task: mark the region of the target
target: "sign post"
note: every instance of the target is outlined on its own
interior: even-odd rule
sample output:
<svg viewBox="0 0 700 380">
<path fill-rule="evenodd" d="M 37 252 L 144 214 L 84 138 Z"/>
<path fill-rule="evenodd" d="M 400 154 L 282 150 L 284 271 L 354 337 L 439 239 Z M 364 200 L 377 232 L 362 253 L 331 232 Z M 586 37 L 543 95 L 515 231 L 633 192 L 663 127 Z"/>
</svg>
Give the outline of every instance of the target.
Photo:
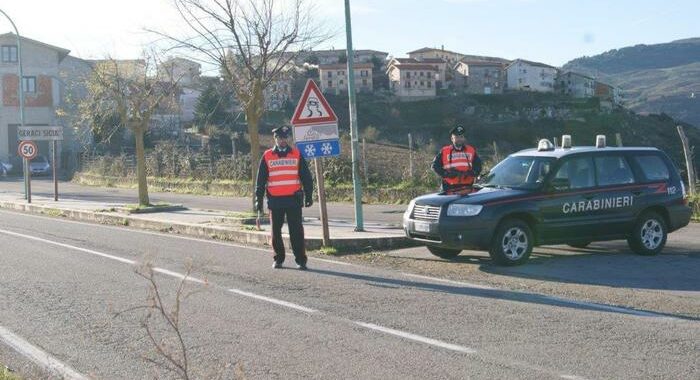
<svg viewBox="0 0 700 380">
<path fill-rule="evenodd" d="M 38 149 L 35 143 L 32 141 L 25 140 L 20 142 L 18 146 L 18 153 L 23 159 L 25 179 L 26 184 L 27 188 L 26 198 L 29 204 L 31 202 L 31 176 L 30 161 L 38 155 Z"/>
<path fill-rule="evenodd" d="M 292 118 L 291 123 L 294 127 L 294 142 L 304 158 L 315 160 L 315 167 L 319 197 L 319 204 L 323 229 L 323 246 L 330 246 L 330 241 L 325 194 L 325 190 L 321 158 L 330 157 L 336 157 L 340 155 L 340 149 L 337 117 L 313 79 L 308 79 Z"/>
<path fill-rule="evenodd" d="M 52 170 L 54 186 L 54 201 L 58 201 L 58 191 L 57 170 L 56 166 L 57 158 L 57 145 L 56 141 L 63 140 L 63 127 L 59 126 L 20 126 L 18 129 L 18 138 L 21 142 L 30 141 L 52 141 Z M 31 174 L 30 172 L 28 177 L 26 173 L 31 171 L 26 159 L 25 161 L 25 178 L 29 178 Z M 30 184 L 28 181 L 27 186 L 29 190 L 27 194 L 30 194 Z M 28 195 L 28 199 L 30 199 L 31 195 Z M 34 143 L 34 147 L 36 151 L 36 146 Z"/>
</svg>

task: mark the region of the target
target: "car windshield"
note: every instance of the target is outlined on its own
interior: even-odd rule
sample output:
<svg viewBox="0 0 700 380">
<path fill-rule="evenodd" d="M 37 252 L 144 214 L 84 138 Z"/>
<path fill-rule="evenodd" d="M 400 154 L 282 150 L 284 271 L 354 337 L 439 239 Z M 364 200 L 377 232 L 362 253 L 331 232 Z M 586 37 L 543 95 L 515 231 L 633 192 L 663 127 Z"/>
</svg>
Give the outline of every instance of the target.
<svg viewBox="0 0 700 380">
<path fill-rule="evenodd" d="M 47 163 L 48 161 L 46 157 L 42 156 L 37 156 L 31 160 L 31 163 Z"/>
<path fill-rule="evenodd" d="M 483 187 L 499 187 L 523 189 L 532 189 L 540 187 L 550 170 L 555 159 L 551 157 L 537 157 L 515 156 L 510 156 L 492 168 L 488 174 L 484 176 L 478 184 Z"/>
</svg>

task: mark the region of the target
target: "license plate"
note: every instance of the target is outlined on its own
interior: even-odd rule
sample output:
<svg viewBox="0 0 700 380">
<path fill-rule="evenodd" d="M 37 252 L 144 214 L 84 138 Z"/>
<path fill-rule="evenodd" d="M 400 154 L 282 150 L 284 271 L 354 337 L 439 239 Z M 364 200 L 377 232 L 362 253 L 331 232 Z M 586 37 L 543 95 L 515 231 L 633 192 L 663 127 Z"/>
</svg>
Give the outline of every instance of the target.
<svg viewBox="0 0 700 380">
<path fill-rule="evenodd" d="M 418 232 L 430 232 L 430 224 L 431 223 L 415 221 L 417 222 L 414 222 L 414 229 Z"/>
</svg>

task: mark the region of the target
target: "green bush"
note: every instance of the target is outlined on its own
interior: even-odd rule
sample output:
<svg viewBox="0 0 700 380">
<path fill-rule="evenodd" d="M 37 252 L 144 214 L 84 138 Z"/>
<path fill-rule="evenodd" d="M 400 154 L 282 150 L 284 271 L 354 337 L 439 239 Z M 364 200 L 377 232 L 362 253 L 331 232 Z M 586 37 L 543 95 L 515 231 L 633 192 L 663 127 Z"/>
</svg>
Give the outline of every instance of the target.
<svg viewBox="0 0 700 380">
<path fill-rule="evenodd" d="M 695 195 L 690 197 L 689 202 L 693 212 L 692 217 L 694 221 L 700 222 L 700 195 Z"/>
<path fill-rule="evenodd" d="M 237 156 L 235 159 L 229 158 L 223 158 L 216 162 L 215 169 L 215 175 L 216 179 L 245 180 L 250 179 L 252 174 L 249 154 Z"/>
</svg>

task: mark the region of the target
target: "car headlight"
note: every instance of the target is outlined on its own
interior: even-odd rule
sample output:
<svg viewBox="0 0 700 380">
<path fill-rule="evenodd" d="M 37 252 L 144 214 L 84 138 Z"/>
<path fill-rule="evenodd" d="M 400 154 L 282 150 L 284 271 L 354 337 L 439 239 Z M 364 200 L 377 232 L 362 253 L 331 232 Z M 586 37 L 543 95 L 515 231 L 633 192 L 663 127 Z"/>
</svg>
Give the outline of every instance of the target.
<svg viewBox="0 0 700 380">
<path fill-rule="evenodd" d="M 409 218 L 411 213 L 413 209 L 415 204 L 415 200 L 411 200 L 405 212 L 404 213 L 404 218 Z"/>
<path fill-rule="evenodd" d="M 447 216 L 473 216 L 478 215 L 481 211 L 483 207 L 482 205 L 462 204 L 450 204 L 447 210 Z"/>
</svg>

